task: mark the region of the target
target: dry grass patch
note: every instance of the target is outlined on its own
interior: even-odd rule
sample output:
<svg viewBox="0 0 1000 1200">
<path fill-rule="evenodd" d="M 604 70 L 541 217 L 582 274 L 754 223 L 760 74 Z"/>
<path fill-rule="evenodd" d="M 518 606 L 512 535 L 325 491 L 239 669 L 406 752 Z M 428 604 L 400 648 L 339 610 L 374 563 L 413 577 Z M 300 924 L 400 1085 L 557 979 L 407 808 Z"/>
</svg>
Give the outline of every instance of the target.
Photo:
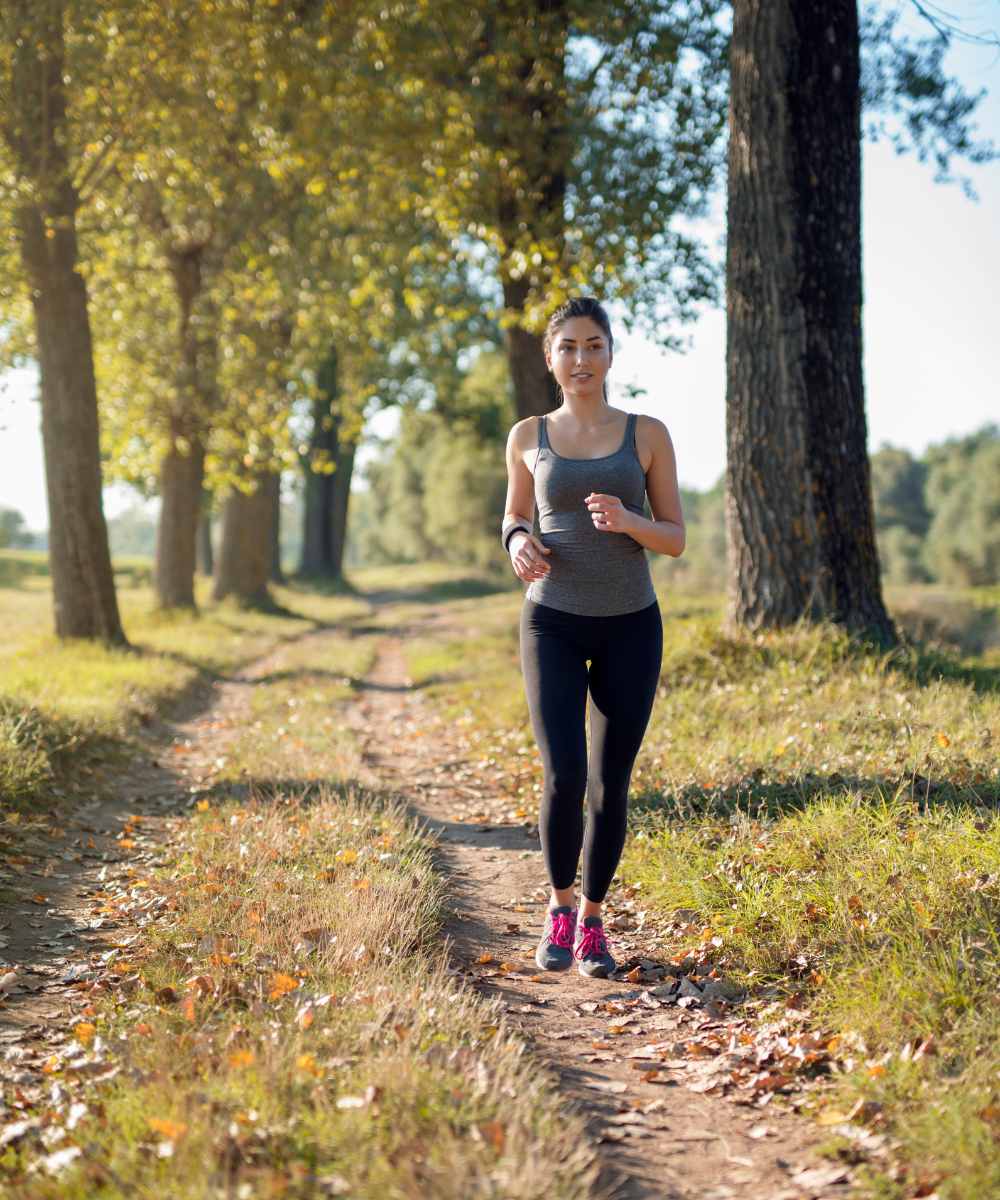
<svg viewBox="0 0 1000 1200">
<path fill-rule="evenodd" d="M 17 1198 L 157 1197 L 376 1195 L 390 1197 L 583 1197 L 592 1191 L 594 1154 L 566 1123 L 561 1099 L 523 1054 L 497 1003 L 486 1004 L 458 986 L 447 971 L 440 941 L 443 890 L 431 868 L 428 844 L 395 804 L 357 789 L 320 789 L 298 795 L 256 795 L 248 805 L 208 808 L 176 826 L 170 861 L 123 886 L 140 889 L 160 912 L 153 943 L 137 953 L 123 947 L 79 1032 L 50 1067 L 54 1093 L 38 1106 L 39 1127 L 10 1146 L 0 1160 L 10 1195 Z"/>
</svg>

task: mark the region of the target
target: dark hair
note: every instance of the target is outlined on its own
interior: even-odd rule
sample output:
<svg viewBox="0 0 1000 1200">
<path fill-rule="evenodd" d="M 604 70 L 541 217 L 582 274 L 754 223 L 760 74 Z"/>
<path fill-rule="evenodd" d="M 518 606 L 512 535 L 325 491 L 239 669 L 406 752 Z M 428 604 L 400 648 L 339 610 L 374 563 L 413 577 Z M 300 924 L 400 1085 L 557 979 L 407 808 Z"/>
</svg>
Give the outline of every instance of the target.
<svg viewBox="0 0 1000 1200">
<path fill-rule="evenodd" d="M 600 302 L 595 297 L 575 297 L 561 304 L 550 317 L 543 338 L 543 347 L 546 352 L 550 352 L 552 343 L 558 330 L 570 319 L 578 317 L 588 317 L 601 327 L 608 341 L 609 354 L 613 349 L 613 337 L 608 316 Z M 560 405 L 564 399 L 561 387 L 556 383 L 556 387 Z M 603 390 L 605 402 L 607 402 L 607 384 L 605 379 Z"/>
</svg>

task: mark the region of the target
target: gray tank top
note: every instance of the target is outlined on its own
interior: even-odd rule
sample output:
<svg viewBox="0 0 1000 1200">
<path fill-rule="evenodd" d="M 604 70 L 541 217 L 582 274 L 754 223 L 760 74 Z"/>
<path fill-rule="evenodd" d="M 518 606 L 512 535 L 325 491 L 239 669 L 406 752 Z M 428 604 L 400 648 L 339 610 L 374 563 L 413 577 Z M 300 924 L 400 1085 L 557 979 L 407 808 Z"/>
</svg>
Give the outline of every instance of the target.
<svg viewBox="0 0 1000 1200">
<path fill-rule="evenodd" d="M 642 516 L 646 478 L 635 445 L 636 414 L 629 413 L 622 445 L 612 454 L 590 459 L 565 458 L 553 451 L 548 440 L 545 414 L 539 418 L 539 442 L 534 474 L 534 488 L 537 511 L 536 536 L 552 552 L 544 557 L 551 570 L 546 578 L 531 581 L 525 595 L 534 602 L 581 615 L 619 615 L 646 608 L 656 599 L 644 547 L 627 533 L 597 530 L 584 500 L 592 492 L 619 496 L 625 507 Z"/>
</svg>

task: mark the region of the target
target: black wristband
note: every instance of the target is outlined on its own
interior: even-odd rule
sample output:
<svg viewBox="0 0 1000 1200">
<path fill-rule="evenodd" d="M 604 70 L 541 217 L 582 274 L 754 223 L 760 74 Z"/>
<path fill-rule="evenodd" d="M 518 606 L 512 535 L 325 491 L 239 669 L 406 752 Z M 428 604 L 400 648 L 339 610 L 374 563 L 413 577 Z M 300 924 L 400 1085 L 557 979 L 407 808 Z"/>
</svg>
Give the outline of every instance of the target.
<svg viewBox="0 0 1000 1200">
<path fill-rule="evenodd" d="M 503 543 L 505 551 L 509 552 L 509 542 L 514 533 L 518 532 L 522 532 L 530 535 L 530 530 L 523 525 L 513 525 L 510 530 L 508 530 L 504 537 Z"/>
</svg>

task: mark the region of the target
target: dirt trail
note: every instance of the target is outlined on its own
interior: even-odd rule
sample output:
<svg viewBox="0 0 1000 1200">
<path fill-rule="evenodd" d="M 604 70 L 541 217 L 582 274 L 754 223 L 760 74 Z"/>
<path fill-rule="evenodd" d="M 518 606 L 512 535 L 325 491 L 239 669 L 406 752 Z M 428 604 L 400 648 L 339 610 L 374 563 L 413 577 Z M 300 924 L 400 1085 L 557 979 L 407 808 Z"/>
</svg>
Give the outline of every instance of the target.
<svg viewBox="0 0 1000 1200">
<path fill-rule="evenodd" d="M 627 1052 L 646 1043 L 682 1040 L 691 1023 L 709 1020 L 704 1011 L 653 1002 L 611 1044 L 607 1016 L 579 1007 L 634 996 L 644 988 L 624 981 L 583 979 L 574 971 L 533 981 L 527 973 L 507 974 L 477 961 L 486 952 L 498 963 L 530 963 L 544 914 L 544 870 L 535 830 L 523 824 L 470 822 L 460 783 L 450 786 L 444 768 L 455 750 L 432 732 L 441 721 L 406 676 L 404 637 L 450 628 L 447 611 L 429 611 L 426 617 L 391 626 L 380 641 L 377 660 L 344 718 L 362 744 L 362 781 L 400 794 L 439 838 L 441 866 L 450 883 L 453 913 L 447 929 L 453 961 L 472 987 L 500 998 L 542 1063 L 554 1071 L 569 1104 L 568 1113 L 600 1147 L 605 1192 L 619 1200 L 730 1200 L 796 1200 L 849 1195 L 835 1168 L 809 1151 L 814 1133 L 802 1119 L 688 1091 L 681 1062 L 656 1072 L 658 1082 L 645 1082 Z M 87 1001 L 78 984 L 97 972 L 105 942 L 142 936 L 141 924 L 94 915 L 93 898 L 109 877 L 156 862 L 166 822 L 207 788 L 212 764 L 239 730 L 255 682 L 279 665 L 284 644 L 228 680 L 209 685 L 167 720 L 158 722 L 145 733 L 145 749 L 116 780 L 114 795 L 71 817 L 62 838 L 35 845 L 39 870 L 21 867 L 13 876 L 19 898 L 4 915 L 0 936 L 1 977 L 12 966 L 0 1007 L 0 1073 L 29 1089 L 41 1083 L 45 1055 L 66 1040 L 73 1016 Z M 116 839 L 136 814 L 145 849 L 124 854 Z M 393 594 L 372 595 L 374 617 L 391 618 Z M 321 657 L 324 632 L 308 634 Z M 356 632 L 377 633 L 373 624 L 360 623 Z M 37 885 L 44 905 L 27 895 Z"/>
<path fill-rule="evenodd" d="M 530 963 L 544 917 L 545 901 L 536 897 L 546 877 L 536 832 L 522 824 L 478 824 L 456 819 L 456 794 L 432 767 L 451 758 L 452 750 L 427 734 L 436 721 L 419 690 L 408 685 L 402 637 L 388 635 L 367 681 L 367 692 L 350 717 L 364 744 L 363 760 L 369 779 L 402 794 L 439 838 L 441 865 L 451 884 L 454 911 L 448 927 L 455 963 L 466 970 L 469 983 L 489 995 L 498 995 L 540 1059 L 557 1074 L 562 1090 L 584 1120 L 588 1136 L 598 1140 L 606 1165 L 601 1183 L 619 1200 L 722 1200 L 748 1196 L 758 1200 L 786 1200 L 849 1195 L 843 1172 L 809 1151 L 815 1135 L 803 1119 L 768 1108 L 763 1111 L 686 1090 L 683 1068 L 658 1073 L 662 1082 L 643 1082 L 635 1061 L 624 1057 L 632 1047 L 682 1037 L 692 1022 L 705 1022 L 704 1012 L 667 1005 L 651 1010 L 607 1051 L 608 1019 L 578 1006 L 638 995 L 644 988 L 623 981 L 585 979 L 573 970 L 534 982 L 528 974 L 503 974 L 476 961 L 487 952 L 496 962 Z M 614 905 L 609 903 L 605 918 L 614 920 Z M 511 910 L 514 901 L 528 913 Z"/>
</svg>

